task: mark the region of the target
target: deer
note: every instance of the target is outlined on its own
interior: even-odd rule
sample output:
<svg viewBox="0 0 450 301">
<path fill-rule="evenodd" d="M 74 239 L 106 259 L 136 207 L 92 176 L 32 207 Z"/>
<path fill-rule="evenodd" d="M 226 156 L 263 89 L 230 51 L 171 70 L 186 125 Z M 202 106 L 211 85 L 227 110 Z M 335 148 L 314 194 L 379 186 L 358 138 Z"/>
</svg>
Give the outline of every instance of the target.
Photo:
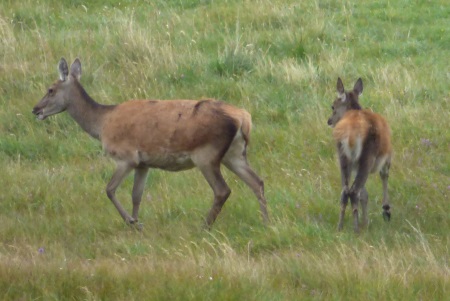
<svg viewBox="0 0 450 301">
<path fill-rule="evenodd" d="M 383 191 L 382 207 L 384 220 L 389 221 L 391 216 L 388 192 L 388 181 L 392 155 L 391 136 L 391 130 L 384 117 L 367 109 L 363 109 L 359 103 L 359 98 L 363 91 L 363 83 L 361 77 L 357 80 L 352 91 L 346 91 L 340 77 L 337 81 L 337 96 L 332 105 L 332 115 L 328 120 L 328 125 L 333 128 L 333 137 L 337 147 L 341 176 L 342 189 L 340 203 L 340 213 L 338 227 L 339 232 L 343 229 L 345 211 L 350 197 L 352 209 L 354 232 L 359 233 L 359 222 L 358 205 L 361 204 L 363 225 L 368 225 L 367 209 L 368 199 L 368 193 L 365 187 L 369 174 L 378 172 L 382 181 Z M 350 187 L 352 172 L 356 174 Z"/>
<path fill-rule="evenodd" d="M 224 165 L 241 179 L 253 192 L 258 199 L 262 218 L 266 224 L 269 220 L 263 182 L 250 166 L 247 160 L 247 150 L 252 126 L 251 115 L 246 110 L 238 108 L 224 102 L 212 99 L 194 100 L 130 100 L 114 105 L 106 105 L 98 103 L 90 97 L 81 84 L 81 62 L 77 57 L 69 68 L 65 59 L 61 58 L 58 65 L 59 79 L 50 86 L 44 96 L 33 109 L 32 113 L 40 120 L 65 111 L 92 137 L 101 142 L 104 152 L 116 162 L 116 168 L 106 188 L 106 194 L 126 223 L 142 229 L 142 224 L 138 222 L 138 214 L 149 168 L 176 172 L 191 169 L 197 166 L 214 193 L 213 204 L 204 222 L 205 228 L 210 229 L 231 192 L 221 172 L 221 165 Z M 128 174 L 134 170 L 134 179 L 132 193 L 132 215 L 124 209 L 116 196 L 116 190 Z"/>
</svg>

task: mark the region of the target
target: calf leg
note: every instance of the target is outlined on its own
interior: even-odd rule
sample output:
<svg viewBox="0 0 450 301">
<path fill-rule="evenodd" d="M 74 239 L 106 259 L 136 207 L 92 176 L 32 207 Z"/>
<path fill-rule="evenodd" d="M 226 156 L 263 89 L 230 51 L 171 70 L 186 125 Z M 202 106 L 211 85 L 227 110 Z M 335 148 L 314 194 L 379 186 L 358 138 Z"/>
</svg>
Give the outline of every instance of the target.
<svg viewBox="0 0 450 301">
<path fill-rule="evenodd" d="M 340 204 L 341 204 L 339 220 L 338 227 L 339 232 L 343 229 L 343 225 L 345 214 L 346 207 L 348 203 L 349 194 L 349 184 L 351 173 L 351 164 L 345 155 L 341 151 L 341 147 L 339 143 L 338 147 L 339 153 L 339 157 L 341 176 L 341 184 L 342 188 Z"/>
<path fill-rule="evenodd" d="M 382 180 L 383 190 L 383 199 L 382 204 L 383 212 L 383 216 L 386 221 L 390 221 L 391 216 L 388 193 L 388 182 L 390 166 L 390 159 L 389 159 L 382 168 L 379 173 Z"/>
<path fill-rule="evenodd" d="M 341 203 L 340 213 L 338 226 L 338 230 L 341 231 L 343 229 L 343 225 L 345 214 L 346 207 L 348 203 L 348 187 L 344 187 L 344 188 L 341 194 L 341 199 L 340 203 Z"/>
<path fill-rule="evenodd" d="M 364 187 L 369 175 L 369 171 L 371 166 L 373 165 L 370 158 L 367 153 L 365 155 L 364 152 L 359 161 L 359 164 L 356 176 L 355 175 L 355 180 L 349 192 L 351 200 L 353 212 L 354 228 L 355 232 L 359 232 L 358 219 L 358 205 L 361 201 L 361 193 L 367 193 Z"/>
<path fill-rule="evenodd" d="M 360 193 L 360 200 L 362 212 L 362 220 L 363 226 L 367 226 L 368 224 L 368 215 L 367 211 L 368 201 L 368 193 L 365 187 L 363 187 Z"/>
<path fill-rule="evenodd" d="M 352 207 L 353 224 L 355 233 L 358 233 L 359 231 L 359 217 L 358 206 L 360 202 L 360 191 L 351 190 L 349 194 Z"/>
</svg>

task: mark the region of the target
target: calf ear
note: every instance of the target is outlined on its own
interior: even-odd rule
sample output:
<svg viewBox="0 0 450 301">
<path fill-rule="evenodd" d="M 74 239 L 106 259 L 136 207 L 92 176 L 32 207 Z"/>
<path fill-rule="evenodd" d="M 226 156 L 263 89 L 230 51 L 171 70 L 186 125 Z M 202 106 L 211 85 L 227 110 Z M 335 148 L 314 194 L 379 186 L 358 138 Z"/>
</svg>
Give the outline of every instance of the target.
<svg viewBox="0 0 450 301">
<path fill-rule="evenodd" d="M 354 93 L 355 91 L 359 97 L 362 94 L 363 90 L 363 85 L 362 80 L 360 77 L 356 82 L 353 89 L 354 89 Z"/>
<path fill-rule="evenodd" d="M 66 60 L 62 57 L 59 62 L 58 67 L 60 78 L 61 81 L 65 81 L 67 79 L 68 73 L 68 66 Z"/>
<path fill-rule="evenodd" d="M 79 59 L 77 57 L 72 64 L 70 68 L 70 74 L 79 80 L 80 80 L 81 76 L 81 63 Z"/>
<path fill-rule="evenodd" d="M 337 82 L 337 89 L 338 97 L 344 102 L 346 99 L 345 91 L 344 86 L 342 81 L 339 76 Z"/>
</svg>

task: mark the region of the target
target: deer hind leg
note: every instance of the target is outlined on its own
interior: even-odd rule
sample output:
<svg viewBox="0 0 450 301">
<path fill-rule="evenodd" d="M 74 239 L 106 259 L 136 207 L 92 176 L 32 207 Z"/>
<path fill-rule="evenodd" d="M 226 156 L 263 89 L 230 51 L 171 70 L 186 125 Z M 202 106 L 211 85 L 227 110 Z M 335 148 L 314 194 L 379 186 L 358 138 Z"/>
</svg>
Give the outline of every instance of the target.
<svg viewBox="0 0 450 301">
<path fill-rule="evenodd" d="M 340 208 L 340 213 L 338 226 L 338 230 L 341 231 L 343 228 L 344 219 L 345 215 L 345 211 L 348 203 L 349 193 L 349 183 L 351 175 L 351 163 L 348 158 L 344 154 L 340 152 L 339 157 L 340 166 L 341 174 L 341 181 L 342 189 L 340 203 L 341 207 Z M 338 149 L 341 151 L 340 145 L 338 145 Z"/>
<path fill-rule="evenodd" d="M 350 199 L 352 207 L 353 223 L 355 233 L 358 233 L 359 231 L 359 217 L 358 206 L 360 202 L 360 191 L 354 191 L 354 190 L 350 192 Z"/>
<path fill-rule="evenodd" d="M 391 216 L 388 193 L 388 182 L 390 166 L 390 159 L 388 159 L 380 171 L 380 176 L 382 180 L 383 190 L 383 199 L 382 203 L 383 213 L 383 217 L 386 221 L 390 221 Z"/>
<path fill-rule="evenodd" d="M 338 229 L 340 232 L 343 228 L 343 225 L 345 214 L 346 207 L 348 203 L 348 197 L 349 199 L 348 193 L 348 189 L 344 188 L 341 194 L 341 203 L 339 221 L 338 225 Z"/>
<path fill-rule="evenodd" d="M 136 223 L 138 220 L 138 214 L 141 201 L 148 173 L 148 168 L 144 167 L 139 167 L 135 169 L 134 181 L 132 193 L 132 200 L 133 206 L 132 217 Z"/>
<path fill-rule="evenodd" d="M 218 161 L 217 163 L 213 163 L 201 165 L 197 165 L 205 178 L 212 189 L 214 193 L 214 199 L 213 204 L 207 216 L 205 223 L 206 228 L 209 229 L 216 219 L 222 208 L 224 204 L 228 198 L 231 192 L 222 175 L 220 171 L 220 164 Z"/>
<path fill-rule="evenodd" d="M 358 226 L 359 221 L 358 204 L 364 202 L 365 200 L 361 201 L 361 194 L 368 193 L 365 189 L 365 184 L 368 178 L 370 168 L 373 164 L 373 159 L 369 156 L 361 156 L 356 176 L 352 186 L 349 193 L 351 201 L 353 213 L 354 230 L 356 233 L 359 232 L 359 224 Z"/>
<path fill-rule="evenodd" d="M 365 187 L 364 186 L 361 190 L 360 195 L 360 200 L 362 212 L 362 224 L 365 228 L 368 224 L 368 215 L 367 211 L 368 201 L 368 193 Z"/>
<path fill-rule="evenodd" d="M 117 167 L 110 181 L 107 186 L 106 191 L 108 197 L 112 202 L 126 223 L 133 224 L 135 221 L 124 209 L 116 197 L 115 193 L 117 188 L 133 168 L 130 164 L 126 162 L 121 161 L 117 163 Z"/>
<path fill-rule="evenodd" d="M 264 182 L 259 177 L 252 169 L 249 165 L 246 159 L 244 154 L 239 155 L 234 157 L 228 156 L 223 161 L 224 165 L 239 177 L 253 192 L 256 196 L 258 200 L 262 217 L 264 223 L 269 223 L 269 218 L 267 210 L 267 202 L 264 195 Z"/>
</svg>

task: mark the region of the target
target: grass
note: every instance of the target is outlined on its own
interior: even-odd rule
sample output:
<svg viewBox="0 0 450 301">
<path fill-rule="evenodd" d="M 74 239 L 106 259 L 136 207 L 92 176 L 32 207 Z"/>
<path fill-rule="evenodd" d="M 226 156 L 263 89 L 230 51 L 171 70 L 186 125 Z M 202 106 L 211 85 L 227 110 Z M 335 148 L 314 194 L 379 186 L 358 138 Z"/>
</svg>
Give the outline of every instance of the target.
<svg viewBox="0 0 450 301">
<path fill-rule="evenodd" d="M 0 203 L 0 299 L 5 300 L 378 300 L 445 300 L 449 294 L 449 255 L 450 133 L 448 129 L 450 107 L 448 53 L 450 46 L 450 6 L 444 1 L 295 1 L 281 0 L 236 1 L 70 1 L 5 1 L 0 2 L 0 161 L 2 165 Z M 103 191 L 114 169 L 112 161 L 105 157 L 98 142 L 90 138 L 64 113 L 38 123 L 30 111 L 57 77 L 56 64 L 62 55 L 70 62 L 79 56 L 83 66 L 82 85 L 95 100 L 109 104 L 136 98 L 163 99 L 216 97 L 252 112 L 254 125 L 248 160 L 265 181 L 272 223 L 265 228 L 260 221 L 257 202 L 249 190 L 230 173 L 223 171 L 233 192 L 210 233 L 201 229 L 202 220 L 210 206 L 212 194 L 198 170 L 179 173 L 151 172 L 141 208 L 142 233 L 126 227 Z M 393 219 L 387 224 L 381 218 L 381 183 L 376 175 L 368 179 L 370 225 L 358 235 L 353 234 L 349 215 L 343 232 L 336 232 L 339 207 L 340 177 L 330 130 L 326 125 L 338 75 L 349 89 L 359 76 L 364 82 L 362 105 L 384 115 L 392 127 L 394 158 L 389 186 Z M 118 197 L 129 210 L 132 176 L 119 188 Z"/>
</svg>

